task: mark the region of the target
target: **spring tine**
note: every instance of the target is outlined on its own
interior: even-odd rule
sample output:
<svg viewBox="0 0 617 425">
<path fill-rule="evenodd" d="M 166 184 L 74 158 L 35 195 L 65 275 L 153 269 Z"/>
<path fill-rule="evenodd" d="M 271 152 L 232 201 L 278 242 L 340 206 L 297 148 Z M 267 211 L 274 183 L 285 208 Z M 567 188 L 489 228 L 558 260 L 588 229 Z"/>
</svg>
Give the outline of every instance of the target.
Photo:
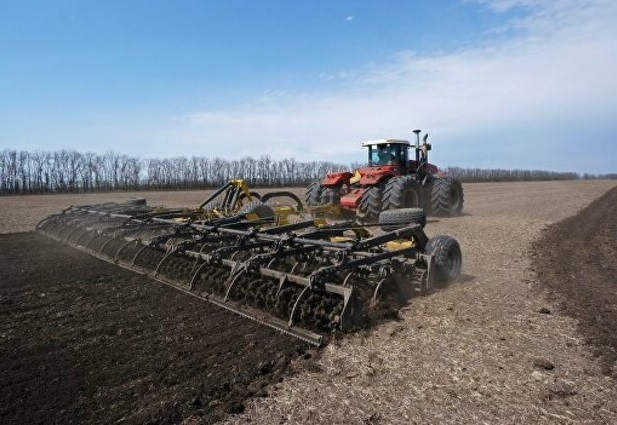
<svg viewBox="0 0 617 425">
<path fill-rule="evenodd" d="M 248 269 L 242 268 L 236 272 L 232 275 L 230 275 L 229 282 L 223 301 L 227 302 L 229 298 L 229 296 L 233 287 L 238 280 L 240 276 L 244 274 L 247 270 Z"/>
<path fill-rule="evenodd" d="M 147 245 L 143 245 L 134 256 L 130 264 L 131 267 L 135 267 L 135 264 L 137 259 L 141 253 L 145 251 L 148 247 Z"/>
<path fill-rule="evenodd" d="M 109 237 L 108 236 L 108 240 L 103 244 L 99 250 L 98 254 L 102 254 L 105 248 L 110 242 L 114 240 L 113 238 Z"/>
<path fill-rule="evenodd" d="M 96 231 L 93 231 L 89 232 L 91 235 L 90 239 L 85 243 L 82 245 L 88 249 L 93 250 L 93 249 L 89 247 L 90 243 L 95 239 L 98 233 Z"/>
<path fill-rule="evenodd" d="M 44 231 L 45 227 L 50 223 L 52 219 L 56 217 L 57 216 L 53 215 L 46 218 L 40 222 L 35 226 L 35 230 L 38 231 Z"/>
<path fill-rule="evenodd" d="M 194 287 L 195 281 L 197 277 L 201 271 L 208 263 L 204 261 L 195 271 L 192 275 L 190 281 L 189 285 L 189 289 L 192 290 Z"/>
<path fill-rule="evenodd" d="M 353 326 L 354 316 L 357 310 L 356 303 L 356 298 L 354 295 L 354 288 L 349 286 L 349 290 L 345 292 L 344 296 L 344 300 L 343 309 L 340 318 L 339 328 L 343 333 Z"/>
<path fill-rule="evenodd" d="M 73 242 L 77 245 L 81 245 L 80 243 L 83 238 L 91 233 L 91 229 L 86 228 L 81 230 L 83 230 L 83 233 Z"/>
<path fill-rule="evenodd" d="M 174 254 L 177 252 L 177 249 L 171 249 L 160 261 L 155 268 L 153 276 L 157 276 L 161 267 L 164 262 Z"/>
<path fill-rule="evenodd" d="M 288 281 L 287 275 L 284 275 L 279 278 L 279 283 L 278 288 L 275 294 L 275 298 L 278 299 L 282 290 L 289 284 L 289 279 Z"/>
<path fill-rule="evenodd" d="M 120 247 L 116 253 L 113 258 L 115 263 L 116 262 L 117 262 L 119 257 L 121 253 L 125 248 L 126 247 L 132 243 L 137 242 L 134 240 L 128 240 L 127 242 Z"/>
<path fill-rule="evenodd" d="M 310 290 L 310 286 L 305 286 L 304 288 L 296 300 L 289 318 L 288 325 L 289 327 L 293 326 L 294 320 L 299 304 Z"/>
</svg>

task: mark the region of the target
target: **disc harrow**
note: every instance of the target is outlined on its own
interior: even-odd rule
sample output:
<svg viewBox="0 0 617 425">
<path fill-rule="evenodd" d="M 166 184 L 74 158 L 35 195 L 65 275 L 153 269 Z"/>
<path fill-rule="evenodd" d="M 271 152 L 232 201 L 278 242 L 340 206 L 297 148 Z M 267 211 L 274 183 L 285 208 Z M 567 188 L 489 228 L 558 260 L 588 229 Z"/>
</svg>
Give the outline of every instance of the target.
<svg viewBox="0 0 617 425">
<path fill-rule="evenodd" d="M 152 208 L 143 201 L 126 203 L 109 203 L 69 208 L 40 222 L 36 229 L 51 238 L 72 246 L 104 260 L 145 275 L 185 292 L 317 345 L 329 334 L 365 326 L 371 319 L 371 311 L 382 302 L 395 303 L 407 294 L 430 291 L 435 265 L 435 254 L 424 251 L 429 241 L 420 224 L 414 224 L 373 237 L 354 223 L 318 224 L 311 219 L 283 225 L 274 217 L 253 218 L 244 213 L 228 217 L 206 217 L 197 210 Z"/>
</svg>

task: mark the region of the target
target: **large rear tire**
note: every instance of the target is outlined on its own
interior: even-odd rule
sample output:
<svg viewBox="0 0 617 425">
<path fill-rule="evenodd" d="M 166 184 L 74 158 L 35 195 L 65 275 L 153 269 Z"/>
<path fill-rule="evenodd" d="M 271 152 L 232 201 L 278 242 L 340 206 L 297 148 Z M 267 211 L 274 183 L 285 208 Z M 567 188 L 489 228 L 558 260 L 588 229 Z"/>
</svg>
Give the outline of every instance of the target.
<svg viewBox="0 0 617 425">
<path fill-rule="evenodd" d="M 360 221 L 367 222 L 376 222 L 382 209 L 382 205 L 383 185 L 379 184 L 380 185 L 371 186 L 366 188 L 362 196 L 358 207 L 357 214 Z"/>
<path fill-rule="evenodd" d="M 433 179 L 430 191 L 431 195 L 430 205 L 431 213 L 435 215 L 450 216 L 460 215 L 463 209 L 464 197 L 462 185 L 460 181 L 456 180 L 451 177 L 447 177 L 443 178 L 433 178 Z"/>
<path fill-rule="evenodd" d="M 341 197 L 339 185 L 334 187 L 324 187 L 321 196 L 321 205 L 336 205 L 340 204 L 340 199 Z"/>
<path fill-rule="evenodd" d="M 424 210 L 420 208 L 402 208 L 400 209 L 384 210 L 379 215 L 379 223 L 382 230 L 387 231 L 395 230 L 412 224 L 420 224 L 423 229 L 426 224 L 426 216 Z"/>
<path fill-rule="evenodd" d="M 462 267 L 462 256 L 460 246 L 457 240 L 450 236 L 441 235 L 430 238 L 426 245 L 425 252 L 434 256 L 435 260 L 435 268 L 436 280 L 441 283 L 447 283 L 457 279 L 460 275 Z"/>
<path fill-rule="evenodd" d="M 389 180 L 385 187 L 383 195 L 383 210 L 406 208 L 422 208 L 424 205 L 421 187 L 413 175 L 406 175 L 404 176 L 395 177 Z"/>
<path fill-rule="evenodd" d="M 315 181 L 309 185 L 305 194 L 305 202 L 307 206 L 317 206 L 322 205 L 322 193 L 324 188 L 321 185 L 319 181 Z"/>
</svg>

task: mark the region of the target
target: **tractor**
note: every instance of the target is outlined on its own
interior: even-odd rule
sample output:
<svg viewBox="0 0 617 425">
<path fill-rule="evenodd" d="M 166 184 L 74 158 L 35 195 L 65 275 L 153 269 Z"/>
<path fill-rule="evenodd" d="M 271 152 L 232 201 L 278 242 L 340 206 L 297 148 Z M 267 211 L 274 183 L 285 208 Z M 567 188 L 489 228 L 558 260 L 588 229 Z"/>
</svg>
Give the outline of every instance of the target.
<svg viewBox="0 0 617 425">
<path fill-rule="evenodd" d="M 355 214 L 360 222 L 372 222 L 377 221 L 382 211 L 396 209 L 415 209 L 420 208 L 432 215 L 449 216 L 461 214 L 464 200 L 461 182 L 449 176 L 428 162 L 428 152 L 433 147 L 427 142 L 428 134 L 423 135 L 423 143 L 419 143 L 421 130 L 414 130 L 416 138 L 415 146 L 408 141 L 396 139 L 386 139 L 364 142 L 361 147 L 368 148 L 368 165 L 360 168 L 354 173 L 348 172 L 338 172 L 327 174 L 323 180 L 314 182 L 308 187 L 305 200 L 307 205 L 322 210 L 332 209 L 344 214 L 348 213 Z M 414 151 L 414 158 L 410 160 L 410 150 Z"/>
</svg>

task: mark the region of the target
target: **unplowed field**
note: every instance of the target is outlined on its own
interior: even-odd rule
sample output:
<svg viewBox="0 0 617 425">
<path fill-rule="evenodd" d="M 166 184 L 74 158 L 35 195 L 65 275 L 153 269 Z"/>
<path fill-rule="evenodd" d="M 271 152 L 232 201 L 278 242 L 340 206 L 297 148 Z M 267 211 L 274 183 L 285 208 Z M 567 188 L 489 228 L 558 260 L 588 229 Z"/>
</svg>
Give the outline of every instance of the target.
<svg viewBox="0 0 617 425">
<path fill-rule="evenodd" d="M 461 242 L 464 258 L 464 274 L 460 281 L 431 295 L 415 299 L 401 311 L 400 320 L 335 341 L 316 354 L 301 343 L 154 282 L 53 242 L 29 232 L 40 219 L 69 205 L 125 199 L 137 194 L 28 196 L 0 198 L 0 234 L 0 273 L 0 422 L 5 423 L 211 422 L 223 418 L 231 422 L 282 423 L 498 423 L 579 422 L 614 423 L 617 419 L 614 334 L 608 330 L 616 313 L 615 244 L 617 188 L 577 216 L 554 226 L 549 225 L 574 215 L 615 186 L 615 182 L 510 183 L 466 185 L 465 216 L 428 221 L 427 234 L 451 234 Z M 156 193 L 143 195 L 153 204 L 196 205 L 205 195 L 198 192 Z"/>
</svg>

